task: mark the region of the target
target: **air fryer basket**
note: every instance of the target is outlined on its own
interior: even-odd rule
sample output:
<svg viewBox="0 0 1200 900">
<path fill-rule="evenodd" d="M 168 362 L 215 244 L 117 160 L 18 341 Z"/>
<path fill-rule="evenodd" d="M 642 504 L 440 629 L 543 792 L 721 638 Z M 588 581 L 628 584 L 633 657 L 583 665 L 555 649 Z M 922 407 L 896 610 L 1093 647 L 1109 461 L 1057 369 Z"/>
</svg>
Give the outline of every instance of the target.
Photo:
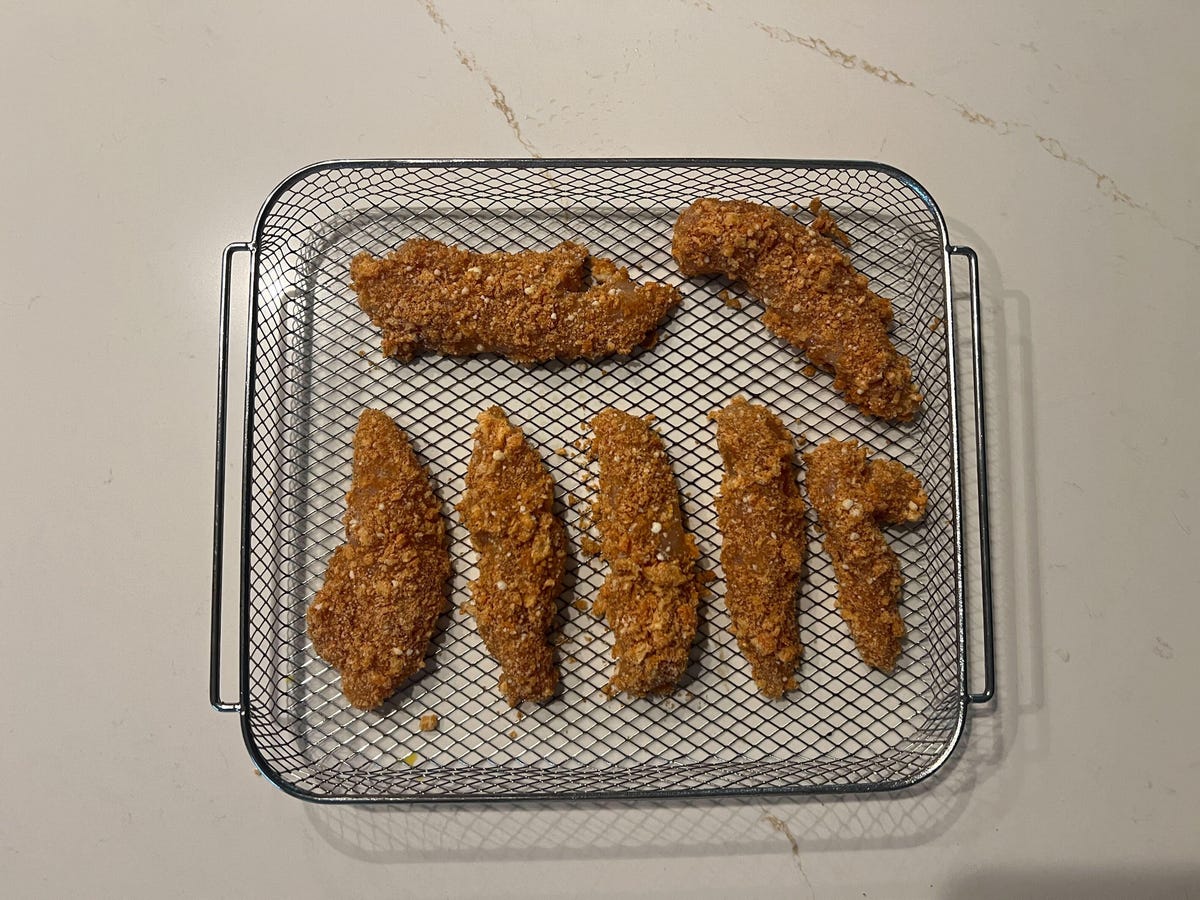
<svg viewBox="0 0 1200 900">
<path fill-rule="evenodd" d="M 227 248 L 223 276 L 212 684 L 214 706 L 239 713 L 248 749 L 262 772 L 286 791 L 317 801 L 381 801 L 692 795 L 764 792 L 879 790 L 911 785 L 937 769 L 958 742 L 968 703 L 990 700 L 993 687 L 976 263 L 973 250 L 949 245 L 943 216 L 924 189 L 904 173 L 873 163 L 722 160 L 522 161 L 385 161 L 319 163 L 288 178 L 263 205 L 251 241 Z M 895 674 L 886 675 L 862 664 L 835 608 L 836 585 L 810 511 L 809 557 L 798 605 L 805 653 L 798 690 L 775 702 L 759 696 L 727 625 L 713 497 L 722 472 L 708 413 L 739 393 L 769 405 L 803 442 L 850 436 L 917 471 L 931 499 L 923 524 L 887 532 L 906 579 L 902 608 L 910 634 Z M 522 366 L 493 355 L 464 358 L 423 355 L 406 364 L 381 356 L 378 336 L 348 287 L 348 260 L 362 249 L 381 255 L 417 234 L 482 251 L 546 248 L 569 238 L 630 268 L 631 277 L 676 283 L 685 297 L 652 346 L 627 358 Z M 312 652 L 303 620 L 331 552 L 345 537 L 341 525 L 356 417 L 368 406 L 384 409 L 406 429 L 443 499 L 454 570 L 449 609 L 438 625 L 426 671 L 375 712 L 356 711 L 340 696 L 337 673 Z M 917 422 L 895 426 L 862 415 L 831 390 L 829 375 L 803 375 L 804 358 L 761 327 L 759 305 L 724 280 L 684 280 L 670 257 L 671 230 L 677 213 L 699 196 L 754 200 L 807 219 L 807 200 L 819 196 L 850 237 L 853 263 L 895 307 L 894 341 L 911 362 L 926 404 Z M 588 467 L 572 447 L 590 416 L 609 405 L 655 416 L 681 487 L 685 518 L 715 579 L 701 603 L 701 627 L 681 689 L 667 698 L 609 699 L 601 692 L 612 666 L 608 628 L 586 610 L 605 575 L 604 563 L 579 551 Z M 554 476 L 573 547 L 558 623 L 562 692 L 545 705 L 510 710 L 496 689 L 497 669 L 461 606 L 475 571 L 467 536 L 457 514 L 476 413 L 500 404 L 542 453 Z M 243 250 L 252 254 L 244 444 L 238 701 L 220 700 L 219 657 L 230 260 Z M 957 252 L 970 261 L 976 467 L 979 477 L 986 688 L 975 695 L 968 688 L 961 455 L 950 259 Z M 419 718 L 430 711 L 441 719 L 436 731 L 419 731 Z"/>
</svg>

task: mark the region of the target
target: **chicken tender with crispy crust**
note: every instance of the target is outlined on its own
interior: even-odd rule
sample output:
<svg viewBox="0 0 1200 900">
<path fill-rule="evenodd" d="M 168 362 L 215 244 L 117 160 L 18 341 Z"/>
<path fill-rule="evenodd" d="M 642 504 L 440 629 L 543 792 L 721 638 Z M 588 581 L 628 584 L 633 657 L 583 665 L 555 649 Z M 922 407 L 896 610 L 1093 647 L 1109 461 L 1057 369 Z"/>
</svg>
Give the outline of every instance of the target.
<svg viewBox="0 0 1200 900">
<path fill-rule="evenodd" d="M 828 212 L 814 199 L 810 207 L 817 218 L 809 227 L 774 208 L 745 201 L 697 200 L 676 219 L 672 252 L 686 276 L 721 274 L 745 283 L 750 292 L 767 306 L 762 320 L 768 329 L 801 350 L 813 364 L 834 372 L 834 388 L 864 412 L 890 420 L 909 421 L 915 416 L 923 398 L 913 384 L 910 360 L 896 350 L 887 332 L 893 315 L 889 301 L 869 290 L 867 277 L 859 273 L 830 237 L 848 242 Z"/>
<path fill-rule="evenodd" d="M 717 440 L 725 472 L 716 506 L 723 543 L 721 557 L 726 583 L 725 599 L 739 648 L 750 664 L 752 675 L 761 693 L 774 700 L 796 687 L 795 676 L 802 654 L 795 596 L 802 572 L 805 548 L 804 503 L 795 477 L 793 438 L 779 419 L 766 408 L 738 397 L 710 416 L 717 422 Z"/>
<path fill-rule="evenodd" d="M 548 251 L 475 253 L 433 240 L 413 238 L 382 259 L 362 252 L 351 260 L 350 275 L 360 306 L 382 332 L 383 353 L 405 360 L 425 348 L 453 356 L 495 352 L 522 363 L 578 358 L 595 359 L 614 354 L 628 354 L 651 339 L 654 330 L 681 299 L 676 287 L 658 283 L 634 284 L 626 270 L 609 260 L 591 257 L 583 246 L 566 241 Z"/>
<path fill-rule="evenodd" d="M 589 453 L 599 464 L 599 488 L 593 514 L 601 538 L 600 551 L 610 570 L 592 609 L 595 614 L 605 616 L 614 636 L 615 671 L 608 687 L 609 693 L 627 692 L 634 696 L 672 692 L 687 667 L 689 650 L 696 634 L 699 582 L 695 564 L 699 556 L 693 537 L 684 530 L 678 492 L 663 442 L 646 421 L 610 407 L 589 422 L 594 434 Z"/>
<path fill-rule="evenodd" d="M 418 460 L 404 432 L 383 411 L 368 409 L 362 413 L 354 438 L 352 477 L 344 521 L 348 541 L 336 549 L 328 565 L 324 582 L 307 611 L 307 629 L 315 651 L 341 673 L 342 692 L 353 706 L 368 710 L 385 702 L 401 684 L 422 668 L 437 620 L 445 606 L 450 563 L 441 511 L 427 472 Z"/>
<path fill-rule="evenodd" d="M 541 702 L 552 697 L 559 679 L 553 649 L 548 639 L 562 586 L 566 557 L 566 541 L 563 525 L 554 512 L 554 482 L 536 450 L 527 442 L 521 429 L 510 424 L 501 409 L 495 406 L 479 414 L 473 449 L 466 476 L 466 491 L 458 507 L 478 557 L 479 578 L 470 584 L 473 616 L 486 647 L 502 668 L 498 686 L 511 707 L 525 701 Z"/>
<path fill-rule="evenodd" d="M 867 460 L 867 449 L 854 440 L 842 441 L 830 440 L 805 454 L 808 494 L 825 534 L 824 543 L 833 563 L 838 586 L 838 605 L 864 662 L 890 673 L 894 668 L 906 630 L 898 608 L 902 582 L 898 558 L 886 542 L 879 526 L 916 522 L 924 516 L 928 498 L 918 478 L 901 464 L 890 460 Z"/>
</svg>

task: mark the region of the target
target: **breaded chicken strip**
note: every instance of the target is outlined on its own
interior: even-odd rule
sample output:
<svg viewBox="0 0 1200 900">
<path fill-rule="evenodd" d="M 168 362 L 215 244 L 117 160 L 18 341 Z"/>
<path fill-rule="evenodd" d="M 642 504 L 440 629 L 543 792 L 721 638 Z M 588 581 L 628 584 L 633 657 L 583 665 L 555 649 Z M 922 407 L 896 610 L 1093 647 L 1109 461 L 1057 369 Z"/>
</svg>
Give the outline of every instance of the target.
<svg viewBox="0 0 1200 900">
<path fill-rule="evenodd" d="M 890 460 L 867 460 L 867 449 L 854 440 L 842 441 L 830 440 L 805 454 L 808 495 L 825 533 L 824 544 L 832 560 L 838 585 L 838 605 L 864 662 L 890 673 L 894 668 L 906 630 L 898 609 L 902 581 L 898 559 L 885 540 L 879 525 L 917 522 L 923 517 L 928 499 L 918 478 L 901 464 Z"/>
<path fill-rule="evenodd" d="M 607 691 L 614 694 L 623 691 L 635 696 L 671 692 L 686 669 L 689 651 L 696 633 L 699 586 L 695 564 L 699 556 L 693 538 L 683 528 L 678 491 L 662 441 L 646 421 L 612 408 L 603 411 L 590 422 L 594 435 L 589 452 L 599 463 L 599 492 L 593 509 L 601 540 L 601 553 L 610 571 L 593 607 L 595 615 L 605 615 L 614 635 L 613 657 L 618 662 Z"/>
<path fill-rule="evenodd" d="M 527 364 L 552 359 L 599 358 L 612 354 L 628 354 L 648 339 L 667 313 L 680 303 L 676 288 L 660 283 L 633 284 L 626 270 L 605 259 L 590 257 L 585 247 L 565 241 L 551 250 L 479 254 L 428 239 L 412 239 L 383 259 L 360 252 L 351 262 L 350 273 L 359 304 L 383 334 L 383 353 L 405 360 L 424 348 L 455 356 L 493 352 Z"/>
<path fill-rule="evenodd" d="M 554 482 L 537 452 L 527 443 L 521 429 L 511 425 L 500 408 L 495 406 L 479 414 L 472 455 L 466 473 L 466 491 L 458 507 L 478 556 L 479 578 L 471 584 L 473 614 L 486 647 L 502 668 L 498 687 L 512 707 L 524 701 L 544 701 L 553 695 L 559 676 L 548 638 L 565 569 L 566 543 L 564 528 L 554 512 Z"/>
<path fill-rule="evenodd" d="M 770 410 L 739 397 L 711 416 L 718 423 L 717 442 L 726 469 L 716 507 L 723 540 L 721 559 L 726 581 L 726 603 L 740 650 L 750 663 L 755 683 L 765 696 L 775 699 L 796 687 L 794 676 L 802 655 L 795 597 L 801 575 L 805 552 L 804 506 L 793 466 L 794 446 L 791 434 Z"/>
<path fill-rule="evenodd" d="M 347 540 L 330 558 L 323 585 L 307 609 L 307 629 L 315 651 L 342 674 L 342 691 L 352 705 L 369 710 L 383 703 L 407 679 L 422 668 L 434 627 L 446 604 L 446 584 L 451 569 L 439 503 L 431 487 L 429 476 L 415 455 L 404 432 L 384 412 L 371 409 L 362 412 L 354 438 L 352 479 L 344 518 Z"/>
<path fill-rule="evenodd" d="M 753 203 L 706 198 L 695 202 L 679 216 L 675 225 L 672 252 L 686 276 L 721 274 L 745 283 L 750 292 L 767 306 L 762 322 L 773 332 L 801 350 L 815 365 L 834 371 L 834 387 L 866 413 L 902 422 L 913 419 L 923 398 L 913 385 L 910 361 L 896 350 L 887 334 L 892 315 L 890 302 L 869 290 L 867 278 L 856 272 L 847 256 L 835 246 L 829 235 L 844 237 L 817 199 L 810 207 L 818 218 L 808 227 L 775 208 Z"/>
</svg>

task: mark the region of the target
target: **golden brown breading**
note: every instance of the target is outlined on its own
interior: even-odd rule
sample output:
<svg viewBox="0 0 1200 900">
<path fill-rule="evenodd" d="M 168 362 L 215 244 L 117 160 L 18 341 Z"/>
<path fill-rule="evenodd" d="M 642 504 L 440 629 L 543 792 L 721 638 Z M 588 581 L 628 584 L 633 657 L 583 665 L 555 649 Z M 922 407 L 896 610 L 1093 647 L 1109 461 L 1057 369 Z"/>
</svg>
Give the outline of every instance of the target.
<svg viewBox="0 0 1200 900">
<path fill-rule="evenodd" d="M 886 671 L 893 671 L 906 630 L 898 609 L 902 580 L 897 557 L 885 541 L 879 525 L 909 523 L 922 519 L 928 501 L 919 479 L 901 464 L 890 460 L 867 460 L 867 449 L 854 440 L 842 441 L 830 440 L 805 454 L 808 495 L 825 533 L 824 544 L 832 560 L 838 585 L 839 607 L 864 662 Z"/>
<path fill-rule="evenodd" d="M 486 647 L 502 668 L 498 686 L 511 707 L 525 701 L 544 701 L 553 695 L 559 676 L 548 638 L 565 569 L 566 543 L 564 528 L 553 510 L 555 485 L 536 450 L 527 443 L 521 429 L 511 425 L 500 408 L 494 406 L 479 415 L 472 454 L 466 476 L 466 491 L 458 507 L 478 556 L 479 578 L 471 584 L 473 614 Z"/>
<path fill-rule="evenodd" d="M 737 397 L 711 416 L 718 424 L 717 439 L 725 472 L 716 506 L 723 539 L 721 559 L 726 581 L 726 603 L 731 619 L 731 627 L 761 693 L 774 699 L 797 687 L 794 676 L 802 656 L 795 595 L 802 572 L 805 551 L 804 506 L 793 466 L 794 440 L 781 421 L 766 408 Z"/>
<path fill-rule="evenodd" d="M 655 328 L 681 298 L 676 288 L 665 284 L 631 282 L 627 270 L 606 259 L 590 257 L 585 247 L 565 241 L 551 250 L 479 254 L 428 239 L 412 239 L 382 259 L 360 252 L 351 262 L 350 273 L 360 306 L 382 332 L 384 354 L 406 360 L 425 347 L 451 356 L 493 352 L 527 364 L 552 359 L 599 358 L 612 354 L 627 354 L 649 340 Z"/>
<path fill-rule="evenodd" d="M 451 569 L 440 505 L 431 487 L 429 476 L 418 460 L 404 432 L 382 411 L 369 409 L 362 412 L 354 438 L 352 479 L 344 518 L 347 540 L 330 558 L 323 585 L 307 610 L 307 629 L 316 652 L 342 674 L 342 691 L 353 706 L 369 710 L 383 703 L 407 679 L 422 668 L 436 622 L 446 603 L 446 583 Z"/>
<path fill-rule="evenodd" d="M 617 665 L 608 689 L 610 693 L 627 692 L 635 696 L 672 691 L 687 667 L 689 650 L 696 634 L 699 582 L 695 567 L 698 555 L 693 537 L 684 530 L 678 492 L 663 442 L 646 421 L 612 408 L 602 411 L 589 423 L 594 433 L 589 454 L 599 462 L 599 491 L 594 507 L 595 521 L 601 536 L 601 553 L 610 570 L 592 609 L 596 615 L 605 615 L 614 635 L 613 655 Z"/>
<path fill-rule="evenodd" d="M 896 350 L 887 334 L 892 315 L 890 302 L 869 290 L 867 277 L 857 273 L 848 259 L 828 236 L 844 238 L 829 214 L 815 199 L 811 207 L 818 219 L 808 227 L 773 207 L 753 203 L 706 198 L 694 202 L 675 222 L 672 253 L 686 276 L 721 274 L 744 282 L 751 293 L 766 305 L 763 321 L 767 328 L 804 352 L 812 362 L 835 373 L 834 386 L 863 411 L 889 420 L 912 420 L 922 400 L 912 381 L 910 361 Z"/>
</svg>

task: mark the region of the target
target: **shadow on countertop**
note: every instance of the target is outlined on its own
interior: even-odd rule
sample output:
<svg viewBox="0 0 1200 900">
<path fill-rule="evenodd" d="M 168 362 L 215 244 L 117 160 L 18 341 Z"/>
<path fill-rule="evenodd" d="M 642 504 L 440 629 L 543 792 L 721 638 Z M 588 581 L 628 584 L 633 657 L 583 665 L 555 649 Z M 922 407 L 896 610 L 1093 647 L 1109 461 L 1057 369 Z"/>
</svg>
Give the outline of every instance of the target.
<svg viewBox="0 0 1200 900">
<path fill-rule="evenodd" d="M 1136 897 L 1140 900 L 1179 900 L 1200 896 L 1200 863 L 1171 868 L 1133 864 L 1126 865 L 1077 867 L 1069 865 L 1049 865 L 1032 868 L 1004 866 L 984 869 L 953 878 L 936 896 L 941 900 L 1009 900 L 1013 898 L 1053 898 L 1059 900 L 1123 900 Z"/>
<path fill-rule="evenodd" d="M 960 222 L 949 223 L 954 237 L 970 242 L 980 254 L 988 398 L 986 409 L 990 441 L 990 487 L 996 608 L 997 700 L 968 710 L 964 739 L 942 769 L 927 781 L 907 790 L 881 794 L 774 796 L 701 800 L 367 806 L 307 805 L 305 814 L 319 835 L 338 851 L 357 859 L 383 863 L 484 860 L 589 859 L 726 854 L 777 854 L 789 846 L 795 857 L 812 850 L 917 847 L 949 831 L 959 821 L 980 784 L 997 771 L 1015 743 L 1018 722 L 1031 733 L 1022 736 L 1022 753 L 1035 758 L 1047 752 L 1044 707 L 1040 575 L 1030 360 L 1029 299 L 1023 294 L 1003 288 L 997 261 L 980 237 Z M 951 886 L 950 896 L 1020 896 L 1024 888 L 1038 889 L 1038 873 L 995 873 L 996 891 L 979 893 L 974 882 Z M 1018 776 L 974 799 L 996 815 L 1011 803 Z M 968 588 L 969 631 L 978 631 L 978 589 Z M 955 303 L 966 305 L 966 279 L 956 273 Z M 1068 887 L 1071 873 L 1049 872 L 1050 885 Z M 965 337 L 969 349 L 969 319 L 961 309 L 960 347 Z M 1088 883 L 1094 890 L 1110 886 L 1102 878 Z M 1187 883 L 1185 874 L 1163 886 Z"/>
</svg>

